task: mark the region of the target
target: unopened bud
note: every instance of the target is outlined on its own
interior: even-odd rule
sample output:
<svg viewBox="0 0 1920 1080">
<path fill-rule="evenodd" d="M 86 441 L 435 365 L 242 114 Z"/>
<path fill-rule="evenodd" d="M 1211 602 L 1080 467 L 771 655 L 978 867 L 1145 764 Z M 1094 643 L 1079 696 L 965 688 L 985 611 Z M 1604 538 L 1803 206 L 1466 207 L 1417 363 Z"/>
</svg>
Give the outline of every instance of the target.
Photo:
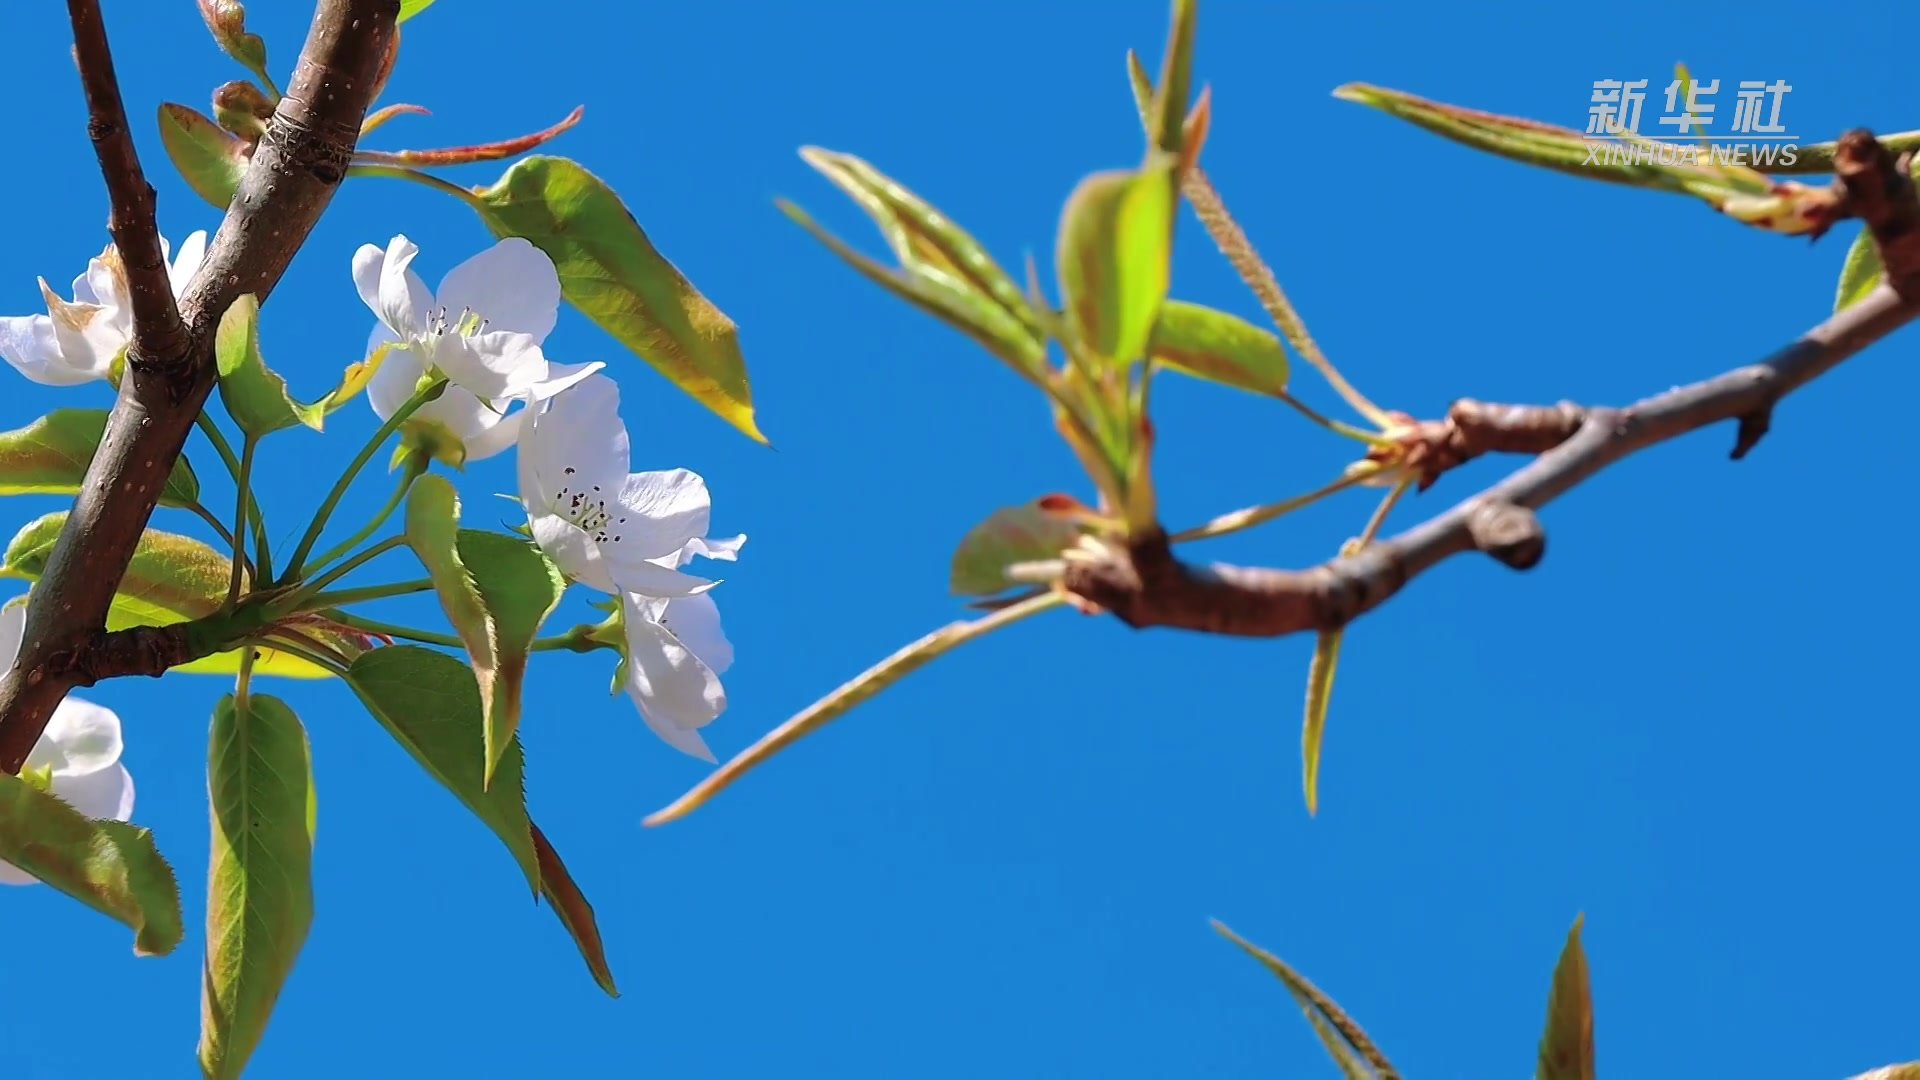
<svg viewBox="0 0 1920 1080">
<path fill-rule="evenodd" d="M 219 47 L 231 57 L 256 73 L 263 73 L 267 62 L 264 42 L 259 36 L 246 31 L 246 14 L 244 6 L 235 0 L 198 0 L 199 9 L 209 30 Z"/>
<path fill-rule="evenodd" d="M 274 104 L 259 87 L 245 80 L 234 80 L 215 89 L 212 99 L 215 120 L 221 127 L 251 144 L 257 143 L 265 132 L 267 123 L 274 114 Z"/>
</svg>

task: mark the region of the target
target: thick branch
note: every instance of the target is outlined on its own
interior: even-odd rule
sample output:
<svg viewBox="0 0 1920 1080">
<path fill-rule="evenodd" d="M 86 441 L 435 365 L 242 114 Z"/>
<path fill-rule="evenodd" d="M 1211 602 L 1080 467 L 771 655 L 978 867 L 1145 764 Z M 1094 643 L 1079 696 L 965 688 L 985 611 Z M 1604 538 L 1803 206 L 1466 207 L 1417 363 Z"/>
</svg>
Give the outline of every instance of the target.
<svg viewBox="0 0 1920 1080">
<path fill-rule="evenodd" d="M 1740 457 L 1764 434 L 1776 402 L 1920 315 L 1920 209 L 1904 158 L 1898 162 L 1865 131 L 1843 137 L 1837 153 L 1842 215 L 1861 217 L 1879 248 L 1888 280 L 1867 297 L 1760 362 L 1620 408 L 1491 405 L 1458 401 L 1443 422 L 1407 423 L 1396 444 L 1378 453 L 1420 477 L 1423 489 L 1444 472 L 1484 452 L 1513 452 L 1539 455 L 1504 480 L 1396 537 L 1306 571 L 1187 565 L 1177 559 L 1163 534 L 1146 535 L 1103 559 L 1069 562 L 1062 587 L 1134 627 L 1165 626 L 1226 635 L 1263 637 L 1335 629 L 1385 602 L 1416 576 L 1457 553 L 1480 550 L 1519 570 L 1533 566 L 1545 552 L 1545 535 L 1533 511 L 1629 454 L 1713 424 L 1733 420 L 1741 425 L 1733 456 Z"/>
<path fill-rule="evenodd" d="M 165 332 L 165 318 L 134 304 L 135 347 L 102 443 L 31 599 L 23 644 L 14 668 L 0 682 L 0 769 L 16 772 L 66 691 L 88 676 L 74 660 L 102 654 L 106 613 L 139 538 L 214 382 L 211 337 L 231 300 L 246 292 L 264 298 L 276 284 L 342 180 L 392 36 L 399 0 L 320 0 L 295 73 L 200 269 L 180 302 L 177 320 L 185 326 L 177 352 L 142 351 L 138 343 Z M 147 250 L 140 247 L 144 236 L 157 236 L 152 219 L 152 193 L 140 176 L 94 0 L 71 0 L 81 72 L 93 116 L 90 125 L 114 201 L 116 243 L 125 242 L 130 284 L 160 262 L 159 288 L 167 289 L 155 238 Z M 124 180 L 140 179 L 134 194 Z"/>
</svg>

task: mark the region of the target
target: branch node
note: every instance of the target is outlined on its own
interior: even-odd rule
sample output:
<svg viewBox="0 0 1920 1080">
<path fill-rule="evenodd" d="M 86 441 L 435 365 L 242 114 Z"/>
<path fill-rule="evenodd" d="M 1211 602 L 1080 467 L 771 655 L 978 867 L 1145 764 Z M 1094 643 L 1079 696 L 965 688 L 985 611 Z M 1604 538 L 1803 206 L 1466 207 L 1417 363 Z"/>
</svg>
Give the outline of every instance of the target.
<svg viewBox="0 0 1920 1080">
<path fill-rule="evenodd" d="M 1741 416 L 1738 421 L 1736 441 L 1730 455 L 1731 460 L 1740 461 L 1754 448 L 1770 430 L 1773 404 L 1769 403 L 1761 408 Z"/>
<path fill-rule="evenodd" d="M 1489 501 L 1483 503 L 1469 515 L 1466 522 L 1468 533 L 1476 549 L 1515 570 L 1527 570 L 1538 564 L 1545 552 L 1546 540 L 1545 531 L 1533 510 L 1514 503 L 1502 501 Z"/>
<path fill-rule="evenodd" d="M 1886 271 L 1886 280 L 1904 300 L 1920 298 L 1920 203 L 1910 171 L 1911 158 L 1904 154 L 1898 159 L 1866 129 L 1854 129 L 1840 138 L 1834 157 L 1835 186 L 1840 192 L 1840 213 L 1862 219 L 1873 238 Z"/>
</svg>

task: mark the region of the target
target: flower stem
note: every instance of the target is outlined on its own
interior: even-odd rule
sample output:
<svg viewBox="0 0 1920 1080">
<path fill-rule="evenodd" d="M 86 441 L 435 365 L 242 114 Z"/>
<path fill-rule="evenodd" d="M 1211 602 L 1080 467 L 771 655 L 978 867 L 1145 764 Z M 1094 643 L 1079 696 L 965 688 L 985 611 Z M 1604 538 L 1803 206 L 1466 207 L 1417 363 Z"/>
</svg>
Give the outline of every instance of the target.
<svg viewBox="0 0 1920 1080">
<path fill-rule="evenodd" d="M 236 505 L 234 517 L 234 533 L 243 534 L 252 502 L 250 479 L 257 444 L 257 440 L 250 435 L 244 439 L 235 478 L 236 488 Z M 240 597 L 245 573 L 245 560 L 241 545 L 235 545 L 232 560 L 229 589 L 223 610 L 231 612 Z M 244 660 L 242 667 L 243 676 L 249 667 Z"/>
<path fill-rule="evenodd" d="M 402 625 L 383 622 L 337 611 L 329 611 L 326 616 L 329 620 L 371 635 L 383 636 L 457 649 L 466 649 L 466 644 L 457 636 L 432 632 Z M 530 651 L 546 651 L 567 650 L 585 652 L 609 646 L 602 645 L 591 640 L 592 625 L 582 624 L 563 634 L 537 639 L 530 644 Z"/>
<path fill-rule="evenodd" d="M 320 593 L 325 587 L 387 551 L 406 545 L 402 536 L 392 536 L 361 551 L 274 604 L 275 609 L 298 611 L 310 607 L 312 598 Z"/>
<path fill-rule="evenodd" d="M 203 504 L 196 500 L 185 507 L 209 526 L 221 541 L 244 560 L 245 554 L 238 549 L 234 540 L 234 535 L 218 517 Z"/>
<path fill-rule="evenodd" d="M 203 411 L 196 420 L 196 426 L 200 429 L 223 462 L 237 486 L 245 487 L 241 482 L 241 462 L 228 441 L 208 414 Z M 263 514 L 249 492 L 247 498 L 247 514 L 253 530 L 259 565 L 256 580 L 265 580 L 271 576 L 271 561 Z M 236 528 L 228 543 L 236 545 L 243 530 Z"/>
<path fill-rule="evenodd" d="M 299 610 L 308 611 L 342 607 L 363 602 L 431 591 L 434 586 L 429 579 L 419 579 L 413 581 L 324 592 L 313 594 L 300 601 Z"/>
<path fill-rule="evenodd" d="M 1221 515 L 1199 526 L 1174 534 L 1170 539 L 1174 544 L 1214 538 L 1260 525 L 1366 481 L 1380 470 L 1377 465 L 1373 468 L 1358 468 L 1334 482 L 1312 492 L 1275 503 L 1246 508 Z"/>
<path fill-rule="evenodd" d="M 404 469 L 402 477 L 393 494 L 372 520 L 352 536 L 333 548 L 313 559 L 311 565 L 316 569 L 328 566 L 364 542 L 387 521 L 405 498 L 412 484 L 425 470 L 424 462 L 419 458 L 410 456 Z"/>
<path fill-rule="evenodd" d="M 282 578 L 283 583 L 298 580 L 307 556 L 318 541 L 329 518 L 351 483 L 377 450 L 416 411 L 439 395 L 447 386 L 445 378 L 437 378 L 420 388 L 388 418 L 353 460 L 326 497 L 292 556 Z"/>
</svg>

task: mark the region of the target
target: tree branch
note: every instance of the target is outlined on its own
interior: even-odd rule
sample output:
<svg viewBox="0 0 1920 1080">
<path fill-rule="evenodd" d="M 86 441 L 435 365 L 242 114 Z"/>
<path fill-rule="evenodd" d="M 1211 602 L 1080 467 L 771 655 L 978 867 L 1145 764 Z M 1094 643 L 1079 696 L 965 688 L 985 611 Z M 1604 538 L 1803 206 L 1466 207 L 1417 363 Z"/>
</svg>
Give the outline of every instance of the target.
<svg viewBox="0 0 1920 1080">
<path fill-rule="evenodd" d="M 134 146 L 97 0 L 69 0 L 68 7 L 75 40 L 74 52 L 88 107 L 88 132 L 107 187 L 111 209 L 108 228 L 126 278 L 136 334 L 129 350 L 129 364 L 138 359 L 164 364 L 180 363 L 187 354 L 188 340 L 171 285 L 155 217 L 154 190 L 146 180 Z"/>
<path fill-rule="evenodd" d="M 1841 215 L 1862 218 L 1880 251 L 1888 280 L 1869 295 L 1760 362 L 1620 408 L 1491 405 L 1458 401 L 1443 422 L 1406 422 L 1396 443 L 1371 455 L 1417 474 L 1424 490 L 1443 473 L 1485 452 L 1531 453 L 1539 456 L 1498 483 L 1400 535 L 1306 571 L 1187 565 L 1175 557 L 1165 534 L 1157 532 L 1069 563 L 1061 587 L 1133 627 L 1165 626 L 1226 635 L 1264 637 L 1335 629 L 1384 603 L 1415 577 L 1457 553 L 1481 551 L 1516 569 L 1529 569 L 1545 554 L 1545 536 L 1534 511 L 1627 455 L 1716 423 L 1733 420 L 1741 424 L 1733 456 L 1742 457 L 1764 433 L 1776 402 L 1920 315 L 1920 209 L 1905 157 L 1898 161 L 1868 133 L 1856 130 L 1841 139 L 1835 156 Z"/>
<path fill-rule="evenodd" d="M 343 179 L 393 35 L 399 0 L 320 0 L 295 73 L 200 269 L 174 312 L 153 218 L 153 193 L 138 168 L 96 0 L 70 0 L 78 61 L 90 108 L 89 127 L 113 201 L 113 236 L 122 249 L 133 297 L 134 344 L 107 430 L 39 582 L 32 591 L 23 643 L 14 667 L 0 681 L 0 769 L 16 773 L 60 700 L 91 671 L 109 670 L 103 659 L 133 640 L 104 633 L 107 610 L 167 478 L 214 383 L 212 339 L 219 320 L 235 297 L 248 292 L 264 299 L 276 284 Z M 165 657 L 164 647 L 141 654 Z"/>
</svg>

